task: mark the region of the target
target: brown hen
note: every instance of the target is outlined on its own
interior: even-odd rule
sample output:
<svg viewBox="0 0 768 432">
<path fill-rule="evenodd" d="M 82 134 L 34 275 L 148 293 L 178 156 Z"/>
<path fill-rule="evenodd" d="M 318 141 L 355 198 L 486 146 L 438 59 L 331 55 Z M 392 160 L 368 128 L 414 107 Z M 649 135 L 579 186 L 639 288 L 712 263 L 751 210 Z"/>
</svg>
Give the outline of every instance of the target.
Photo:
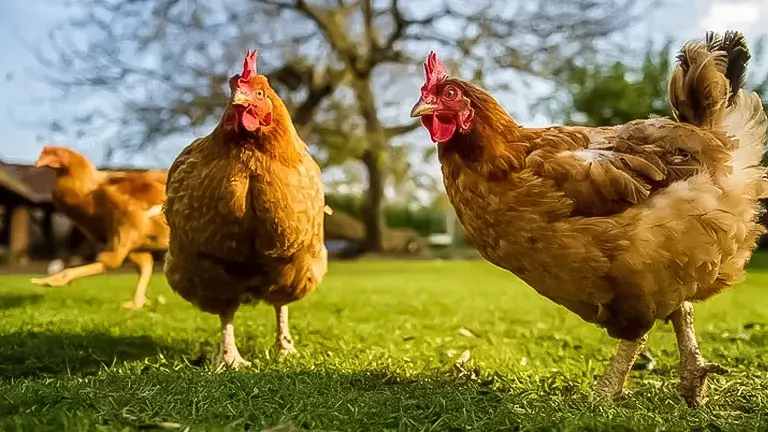
<svg viewBox="0 0 768 432">
<path fill-rule="evenodd" d="M 419 102 L 413 107 L 412 116 L 419 116 L 437 145 L 446 191 L 470 240 L 488 261 L 517 275 L 542 295 L 576 313 L 584 320 L 604 327 L 610 335 L 623 340 L 597 390 L 614 397 L 622 394 L 631 368 L 655 320 L 671 320 L 677 335 L 680 358 L 681 395 L 692 406 L 706 400 L 706 375 L 724 370 L 703 360 L 695 338 L 691 302 L 705 300 L 743 280 L 747 262 L 764 227 L 758 224 L 759 199 L 768 193 L 766 169 L 759 165 L 765 149 L 767 121 L 758 96 L 741 90 L 750 53 L 741 33 L 727 32 L 723 37 L 709 32 L 705 41 L 686 43 L 679 56 L 679 63 L 669 84 L 670 100 L 678 121 L 662 118 L 635 121 L 615 127 L 593 128 L 559 126 L 537 129 L 519 126 L 490 94 L 464 81 L 450 77 L 433 52 L 425 63 L 426 79 Z"/>
<path fill-rule="evenodd" d="M 247 54 L 242 74 L 230 78 L 232 98 L 218 124 L 210 134 L 195 141 L 181 152 L 170 167 L 165 212 L 171 231 L 171 241 L 165 264 L 165 274 L 172 289 L 205 312 L 217 314 L 221 320 L 222 345 L 217 364 L 236 367 L 249 365 L 240 355 L 235 342 L 233 316 L 242 303 L 264 301 L 274 307 L 277 319 L 276 348 L 284 354 L 295 350 L 288 326 L 288 304 L 307 296 L 318 286 L 327 270 L 327 252 L 323 242 L 323 223 L 324 201 L 320 169 L 309 153 L 307 145 L 298 136 L 285 105 L 269 85 L 266 78 L 256 72 L 256 52 Z"/>
<path fill-rule="evenodd" d="M 165 182 L 167 174 L 163 171 L 129 172 L 117 172 L 99 171 L 82 155 L 67 147 L 44 146 L 36 163 L 36 167 L 49 167 L 56 171 L 56 181 L 52 194 L 52 200 L 57 209 L 69 217 L 80 230 L 93 241 L 106 244 L 106 250 L 99 254 L 95 263 L 63 270 L 46 278 L 33 278 L 30 282 L 44 286 L 63 286 L 78 278 L 101 273 L 122 266 L 126 258 L 137 266 L 140 277 L 132 300 L 122 304 L 127 308 L 142 308 L 146 302 L 146 289 L 153 272 L 154 263 L 152 252 L 166 250 L 168 243 L 168 228 L 162 216 L 162 204 L 165 198 Z"/>
</svg>

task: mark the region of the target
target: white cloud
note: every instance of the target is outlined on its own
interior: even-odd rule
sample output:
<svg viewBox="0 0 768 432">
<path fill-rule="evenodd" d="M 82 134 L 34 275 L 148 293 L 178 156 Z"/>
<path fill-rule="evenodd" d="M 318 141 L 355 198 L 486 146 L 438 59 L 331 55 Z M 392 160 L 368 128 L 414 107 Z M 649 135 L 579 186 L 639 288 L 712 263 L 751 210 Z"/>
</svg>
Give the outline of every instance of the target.
<svg viewBox="0 0 768 432">
<path fill-rule="evenodd" d="M 737 30 L 747 34 L 761 31 L 758 27 L 761 21 L 761 17 L 768 15 L 768 2 L 752 0 L 748 1 L 716 0 L 711 3 L 709 10 L 700 22 L 700 27 L 705 30 L 710 30 L 718 32 L 722 32 L 726 30 Z"/>
</svg>

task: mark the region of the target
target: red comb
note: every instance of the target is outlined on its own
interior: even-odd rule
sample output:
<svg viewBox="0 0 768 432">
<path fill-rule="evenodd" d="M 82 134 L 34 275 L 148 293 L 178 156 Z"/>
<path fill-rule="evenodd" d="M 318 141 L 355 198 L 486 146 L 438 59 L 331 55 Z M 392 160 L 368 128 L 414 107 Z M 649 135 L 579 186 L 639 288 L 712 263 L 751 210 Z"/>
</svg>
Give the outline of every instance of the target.
<svg viewBox="0 0 768 432">
<path fill-rule="evenodd" d="M 426 81 L 422 88 L 422 92 L 431 92 L 436 85 L 446 80 L 448 76 L 445 65 L 438 59 L 436 54 L 434 51 L 430 51 L 424 64 L 424 66 Z"/>
<path fill-rule="evenodd" d="M 241 74 L 241 79 L 249 79 L 253 75 L 257 74 L 256 66 L 257 54 L 257 50 L 250 51 L 249 49 L 246 53 L 243 66 L 243 70 Z"/>
</svg>

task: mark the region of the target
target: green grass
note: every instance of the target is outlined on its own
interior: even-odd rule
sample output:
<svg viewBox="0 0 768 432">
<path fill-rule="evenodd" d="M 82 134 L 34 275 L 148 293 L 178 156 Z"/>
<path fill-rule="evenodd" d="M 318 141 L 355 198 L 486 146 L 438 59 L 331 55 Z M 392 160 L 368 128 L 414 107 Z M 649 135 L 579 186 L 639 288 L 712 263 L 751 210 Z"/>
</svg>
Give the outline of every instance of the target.
<svg viewBox="0 0 768 432">
<path fill-rule="evenodd" d="M 214 373 L 208 365 L 218 336 L 218 318 L 196 310 L 171 291 L 160 274 L 153 277 L 149 297 L 165 296 L 168 302 L 143 311 L 120 310 L 119 303 L 129 298 L 136 279 L 133 275 L 104 276 L 78 281 L 64 290 L 32 287 L 24 276 L 0 278 L 0 431 L 131 431 L 171 422 L 179 424 L 178 431 L 261 430 L 281 425 L 290 430 L 337 431 L 393 430 L 404 431 L 585 430 L 765 430 L 768 426 L 768 307 L 768 271 L 752 270 L 746 283 L 696 308 L 698 334 L 705 357 L 731 369 L 731 375 L 712 379 L 712 401 L 701 409 L 689 410 L 676 395 L 677 353 L 671 326 L 659 323 L 648 342 L 657 367 L 632 373 L 633 398 L 620 403 L 595 402 L 589 397 L 594 380 L 603 370 L 617 343 L 602 331 L 539 296 L 510 275 L 482 262 L 370 262 L 334 263 L 321 289 L 291 308 L 291 325 L 300 356 L 283 360 L 275 359 L 271 349 L 274 334 L 273 311 L 265 306 L 243 307 L 235 319 L 241 354 L 255 364 L 250 371 Z M 465 349 L 473 354 L 468 368 L 480 373 L 477 380 L 458 375 L 451 367 Z"/>
</svg>

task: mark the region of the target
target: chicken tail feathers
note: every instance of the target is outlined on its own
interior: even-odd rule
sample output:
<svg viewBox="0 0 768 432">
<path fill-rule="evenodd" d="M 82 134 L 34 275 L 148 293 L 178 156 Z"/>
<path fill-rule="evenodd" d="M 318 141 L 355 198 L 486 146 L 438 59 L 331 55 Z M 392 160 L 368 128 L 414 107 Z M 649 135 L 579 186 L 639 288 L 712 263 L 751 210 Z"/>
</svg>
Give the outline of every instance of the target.
<svg viewBox="0 0 768 432">
<path fill-rule="evenodd" d="M 733 104 L 740 90 L 744 87 L 746 80 L 748 64 L 751 58 L 750 50 L 745 38 L 741 33 L 733 31 L 728 31 L 721 37 L 716 32 L 707 32 L 705 41 L 711 52 L 722 51 L 726 53 L 727 59 L 727 64 L 725 76 L 729 83 L 730 87 L 730 95 L 728 101 L 728 107 Z"/>
<path fill-rule="evenodd" d="M 751 57 L 745 38 L 740 32 L 729 31 L 722 35 L 712 32 L 707 32 L 705 40 L 686 43 L 677 56 L 678 64 L 673 73 L 669 83 L 669 100 L 675 120 L 704 128 L 715 129 L 721 127 L 727 109 L 735 103 L 738 95 L 744 84 L 748 62 Z"/>
</svg>

